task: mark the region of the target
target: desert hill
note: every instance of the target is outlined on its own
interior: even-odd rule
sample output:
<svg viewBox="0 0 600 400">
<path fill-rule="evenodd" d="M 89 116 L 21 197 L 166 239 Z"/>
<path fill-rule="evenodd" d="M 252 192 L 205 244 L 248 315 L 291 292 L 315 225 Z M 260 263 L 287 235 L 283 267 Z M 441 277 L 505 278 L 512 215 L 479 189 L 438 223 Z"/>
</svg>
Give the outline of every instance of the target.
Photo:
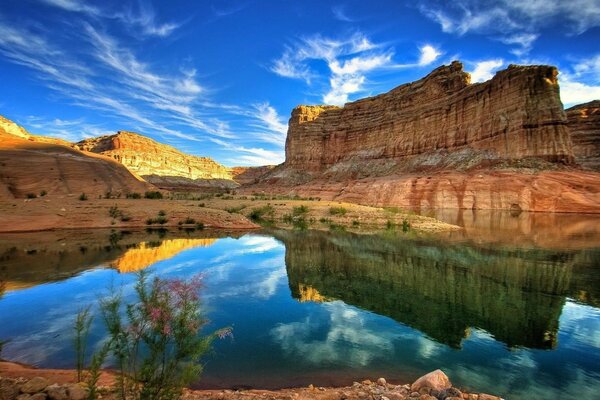
<svg viewBox="0 0 600 400">
<path fill-rule="evenodd" d="M 105 156 L 87 153 L 71 148 L 69 143 L 61 140 L 32 135 L 23 128 L 5 118 L 0 118 L 0 199 L 22 198 L 41 194 L 56 195 L 80 195 L 84 193 L 88 196 L 99 196 L 108 192 L 125 194 L 135 192 L 142 193 L 156 188 L 136 178 L 122 165 Z"/>
</svg>

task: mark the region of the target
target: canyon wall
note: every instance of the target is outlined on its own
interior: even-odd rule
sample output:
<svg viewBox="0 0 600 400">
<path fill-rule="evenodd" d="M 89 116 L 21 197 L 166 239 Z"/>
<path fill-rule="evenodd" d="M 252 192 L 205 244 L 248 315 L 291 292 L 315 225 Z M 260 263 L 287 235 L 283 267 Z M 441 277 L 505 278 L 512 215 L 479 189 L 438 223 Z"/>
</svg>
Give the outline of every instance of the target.
<svg viewBox="0 0 600 400">
<path fill-rule="evenodd" d="M 120 131 L 117 134 L 84 140 L 76 143 L 75 147 L 81 150 L 105 155 L 112 158 L 121 163 L 131 171 L 145 180 L 162 188 L 172 190 L 184 190 L 210 187 L 221 188 L 233 188 L 239 185 L 232 180 L 233 176 L 230 169 L 206 157 L 199 157 L 183 153 L 168 145 L 162 144 L 144 136 L 132 132 Z"/>
<path fill-rule="evenodd" d="M 327 106 L 299 106 L 292 111 L 286 143 L 286 161 L 248 188 L 248 192 L 290 193 L 381 206 L 396 206 L 414 209 L 431 208 L 504 209 L 559 212 L 600 212 L 600 174 L 577 169 L 567 117 L 560 100 L 557 68 L 550 66 L 511 66 L 499 72 L 488 82 L 472 84 L 461 63 L 455 61 L 448 66 L 439 67 L 422 79 L 398 87 L 386 93 L 347 104 L 343 107 Z"/>
<path fill-rule="evenodd" d="M 70 147 L 67 142 L 58 139 L 46 138 L 33 135 L 9 120 L 2 118 L 0 122 L 0 200 L 11 200 L 15 198 L 23 198 L 29 195 L 39 195 L 42 191 L 50 195 L 79 195 L 83 193 L 89 196 L 103 195 L 107 192 L 120 193 L 143 192 L 147 190 L 157 190 L 153 186 L 136 178 L 122 165 L 107 157 L 95 154 L 85 153 Z"/>
<path fill-rule="evenodd" d="M 453 152 L 466 148 L 487 153 L 487 157 L 515 159 L 534 157 L 552 161 L 571 162 L 573 157 L 566 116 L 559 98 L 556 68 L 548 66 L 511 67 L 498 73 L 490 81 L 479 84 L 469 84 L 470 78 L 459 62 L 438 68 L 421 80 L 400 86 L 387 93 L 347 104 L 342 108 L 327 106 L 299 106 L 292 111 L 286 145 L 286 167 L 326 173 L 329 168 L 343 169 L 347 164 L 363 163 L 367 169 L 374 160 L 381 166 L 401 163 L 414 157 L 443 150 Z M 420 164 L 429 165 L 424 159 Z"/>
<path fill-rule="evenodd" d="M 576 162 L 585 168 L 597 171 L 600 171 L 600 100 L 596 100 L 591 102 L 575 106 L 568 109 L 566 111 L 573 144 L 573 150 Z"/>
</svg>

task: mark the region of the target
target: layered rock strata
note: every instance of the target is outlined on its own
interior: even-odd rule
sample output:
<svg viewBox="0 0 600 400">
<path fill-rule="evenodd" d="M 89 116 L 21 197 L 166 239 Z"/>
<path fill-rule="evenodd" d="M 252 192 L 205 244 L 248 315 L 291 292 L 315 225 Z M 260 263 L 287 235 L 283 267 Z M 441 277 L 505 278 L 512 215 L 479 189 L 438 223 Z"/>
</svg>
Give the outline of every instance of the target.
<svg viewBox="0 0 600 400">
<path fill-rule="evenodd" d="M 11 121 L 4 118 L 0 121 L 0 198 L 5 200 L 43 194 L 54 195 L 79 195 L 84 192 L 87 196 L 95 196 L 103 195 L 107 192 L 120 193 L 143 192 L 147 190 L 156 190 L 156 188 L 140 180 L 131 174 L 124 166 L 105 156 L 81 152 L 66 145 L 60 140 L 41 137 L 32 135 Z"/>
<path fill-rule="evenodd" d="M 576 169 L 568 121 L 560 100 L 556 68 L 549 66 L 510 66 L 485 83 L 470 84 L 470 78 L 458 61 L 438 68 L 421 80 L 400 86 L 384 94 L 350 103 L 341 108 L 332 106 L 299 106 L 292 111 L 286 143 L 286 162 L 261 178 L 250 190 L 281 193 L 289 193 L 382 206 L 390 205 L 411 208 L 442 208 L 505 209 L 562 212 L 600 212 L 600 175 Z"/>
<path fill-rule="evenodd" d="M 585 168 L 597 171 L 600 171 L 600 100 L 596 100 L 591 102 L 575 106 L 566 110 L 573 146 L 573 150 L 576 162 Z"/>
<path fill-rule="evenodd" d="M 232 174 L 230 169 L 206 157 L 199 157 L 183 153 L 171 146 L 159 143 L 147 137 L 132 132 L 120 131 L 117 134 L 84 140 L 76 143 L 75 147 L 81 150 L 105 155 L 114 159 L 145 180 L 162 188 L 178 190 L 211 187 L 219 187 L 232 188 L 238 186 L 232 179 Z"/>
</svg>

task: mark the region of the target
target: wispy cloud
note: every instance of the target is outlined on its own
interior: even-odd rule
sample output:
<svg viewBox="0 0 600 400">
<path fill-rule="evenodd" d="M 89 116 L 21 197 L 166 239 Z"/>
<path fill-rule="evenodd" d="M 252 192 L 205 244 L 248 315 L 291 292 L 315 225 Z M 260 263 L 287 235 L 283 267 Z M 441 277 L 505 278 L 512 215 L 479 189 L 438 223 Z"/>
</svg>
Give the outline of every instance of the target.
<svg viewBox="0 0 600 400">
<path fill-rule="evenodd" d="M 23 118 L 21 122 L 27 125 L 32 134 L 55 137 L 68 141 L 75 142 L 86 138 L 104 135 L 110 133 L 108 130 L 97 124 L 89 124 L 82 118 L 74 120 L 67 120 L 56 118 L 49 118 L 41 116 L 34 116 L 30 115 Z"/>
<path fill-rule="evenodd" d="M 303 37 L 292 45 L 287 47 L 281 57 L 273 61 L 271 71 L 283 77 L 301 79 L 310 85 L 317 79 L 322 78 L 312 64 L 325 62 L 328 70 L 328 87 L 322 95 L 322 101 L 328 104 L 341 105 L 347 102 L 352 94 L 364 93 L 368 75 L 372 72 L 410 66 L 425 66 L 436 60 L 442 52 L 430 45 L 426 45 L 420 48 L 420 58 L 416 63 L 406 64 L 396 64 L 393 60 L 394 52 L 392 48 L 383 44 L 377 44 L 372 41 L 364 34 L 357 32 L 348 37 L 339 39 L 329 38 L 318 35 Z"/>
<path fill-rule="evenodd" d="M 559 76 L 561 99 L 566 106 L 570 106 L 595 100 L 600 99 L 600 53 L 587 58 L 578 60 L 569 68 L 562 72 Z"/>
<path fill-rule="evenodd" d="M 541 30 L 545 27 L 557 24 L 567 30 L 567 34 L 580 34 L 592 28 L 600 26 L 600 3 L 596 0 L 531 0 L 525 1 L 503 0 L 458 0 L 451 2 L 432 0 L 420 0 L 419 7 L 422 13 L 438 23 L 444 32 L 462 35 L 469 33 L 475 33 L 489 35 L 509 45 L 518 45 L 513 51 L 518 55 L 526 54 L 531 49 Z"/>
<path fill-rule="evenodd" d="M 345 5 L 336 5 L 331 8 L 334 18 L 340 21 L 345 22 L 355 22 L 355 19 L 352 18 L 348 16 Z"/>
<path fill-rule="evenodd" d="M 164 23 L 157 22 L 156 14 L 150 2 L 146 1 L 139 1 L 130 4 L 122 10 L 116 11 L 108 10 L 90 5 L 85 0 L 38 0 L 44 3 L 67 11 L 85 14 L 92 17 L 118 20 L 124 23 L 124 26 L 134 28 L 133 32 L 140 33 L 144 36 L 153 36 L 164 37 L 169 35 L 181 25 L 181 23 L 170 22 Z"/>
<path fill-rule="evenodd" d="M 471 76 L 471 82 L 475 83 L 479 82 L 483 82 L 488 80 L 492 78 L 494 72 L 504 65 L 504 61 L 501 59 L 494 59 L 490 60 L 487 60 L 474 63 L 474 69 L 470 72 Z"/>
</svg>

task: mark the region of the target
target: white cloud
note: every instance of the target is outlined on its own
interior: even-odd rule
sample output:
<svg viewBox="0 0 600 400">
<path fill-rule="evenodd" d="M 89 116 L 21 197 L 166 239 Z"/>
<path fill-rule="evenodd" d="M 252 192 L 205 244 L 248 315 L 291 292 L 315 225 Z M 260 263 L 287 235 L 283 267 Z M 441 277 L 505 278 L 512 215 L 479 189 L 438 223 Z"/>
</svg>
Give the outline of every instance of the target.
<svg viewBox="0 0 600 400">
<path fill-rule="evenodd" d="M 129 7 L 122 11 L 114 12 L 89 5 L 85 1 L 75 0 L 39 0 L 44 3 L 72 12 L 82 13 L 92 17 L 118 20 L 122 22 L 125 27 L 137 34 L 141 33 L 144 36 L 155 36 L 164 37 L 169 35 L 181 25 L 177 23 L 158 23 L 156 20 L 156 13 L 149 2 L 143 1 L 129 4 Z"/>
<path fill-rule="evenodd" d="M 334 18 L 340 21 L 345 22 L 355 22 L 355 20 L 347 15 L 346 8 L 342 5 L 338 5 L 331 8 Z"/>
<path fill-rule="evenodd" d="M 313 67 L 313 63 L 319 64 L 324 62 L 329 71 L 328 82 L 328 89 L 321 95 L 322 99 L 326 104 L 341 105 L 349 101 L 350 95 L 366 92 L 367 77 L 371 73 L 387 69 L 402 68 L 410 66 L 423 66 L 431 63 L 437 59 L 442 52 L 430 45 L 421 46 L 419 62 L 411 64 L 395 64 L 392 59 L 394 54 L 392 49 L 383 45 L 373 43 L 368 37 L 361 33 L 355 33 L 349 37 L 342 39 L 336 39 L 328 38 L 318 35 L 302 38 L 292 46 L 288 46 L 281 57 L 273 61 L 271 71 L 281 76 L 290 78 L 301 79 L 310 85 L 319 75 Z"/>
<path fill-rule="evenodd" d="M 600 99 L 600 53 L 585 59 L 578 60 L 569 68 L 565 68 L 559 76 L 561 99 L 566 107 L 587 102 L 594 100 Z"/>
<path fill-rule="evenodd" d="M 418 62 L 419 65 L 422 66 L 428 65 L 437 60 L 442 53 L 437 49 L 431 45 L 426 45 L 420 48 L 421 55 Z"/>
<path fill-rule="evenodd" d="M 444 32 L 461 35 L 472 33 L 491 35 L 509 45 L 515 44 L 520 46 L 512 51 L 519 55 L 527 53 L 531 48 L 541 29 L 555 24 L 566 29 L 568 34 L 580 34 L 592 28 L 600 26 L 600 3 L 596 0 L 495 0 L 458 0 L 451 2 L 432 0 L 421 0 L 419 6 L 422 13 L 438 23 Z"/>
<path fill-rule="evenodd" d="M 474 63 L 475 67 L 471 73 L 471 82 L 475 83 L 478 82 L 483 82 L 492 78 L 495 71 L 501 67 L 505 62 L 501 59 L 494 59 Z"/>
</svg>

